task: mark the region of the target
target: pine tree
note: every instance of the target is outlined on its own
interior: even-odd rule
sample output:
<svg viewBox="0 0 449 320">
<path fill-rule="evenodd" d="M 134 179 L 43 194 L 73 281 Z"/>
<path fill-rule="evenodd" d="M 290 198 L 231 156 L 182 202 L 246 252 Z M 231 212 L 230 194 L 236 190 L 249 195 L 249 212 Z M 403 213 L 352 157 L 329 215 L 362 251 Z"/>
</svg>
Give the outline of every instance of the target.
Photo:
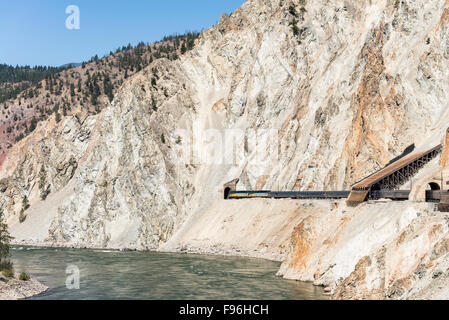
<svg viewBox="0 0 449 320">
<path fill-rule="evenodd" d="M 44 200 L 47 198 L 48 194 L 48 192 L 46 188 L 47 178 L 47 174 L 44 166 L 42 165 L 40 170 L 39 177 L 39 187 L 41 199 Z"/>
<path fill-rule="evenodd" d="M 37 120 L 33 115 L 33 117 L 30 124 L 29 131 L 29 132 L 33 132 L 35 129 L 37 124 Z"/>
<path fill-rule="evenodd" d="M 152 96 L 151 98 L 152 102 L 152 109 L 156 112 L 158 110 L 157 105 L 157 101 L 155 99 L 153 95 Z"/>
<path fill-rule="evenodd" d="M 25 212 L 29 207 L 30 207 L 28 199 L 26 195 L 23 198 L 22 203 L 22 207 Z"/>
<path fill-rule="evenodd" d="M 10 235 L 8 230 L 8 226 L 4 221 L 4 213 L 3 208 L 0 208 L 0 270 L 11 270 L 12 268 L 12 264 L 8 259 L 8 258 L 10 254 L 10 242 L 13 238 Z"/>
<path fill-rule="evenodd" d="M 112 102 L 113 98 L 113 86 L 108 75 L 106 75 L 104 79 L 104 92 L 108 97 L 110 102 Z"/>
</svg>

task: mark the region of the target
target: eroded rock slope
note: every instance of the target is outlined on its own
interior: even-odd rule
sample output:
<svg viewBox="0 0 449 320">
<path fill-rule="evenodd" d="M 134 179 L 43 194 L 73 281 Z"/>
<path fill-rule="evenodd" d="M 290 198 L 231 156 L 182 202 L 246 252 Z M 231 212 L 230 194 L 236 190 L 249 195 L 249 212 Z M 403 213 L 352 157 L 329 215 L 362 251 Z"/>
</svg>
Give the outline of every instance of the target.
<svg viewBox="0 0 449 320">
<path fill-rule="evenodd" d="M 18 241 L 89 247 L 176 248 L 192 237 L 188 231 L 202 225 L 201 217 L 213 213 L 222 195 L 222 184 L 239 176 L 242 188 L 293 190 L 345 189 L 368 173 L 383 166 L 413 142 L 421 149 L 440 143 L 449 124 L 448 104 L 449 100 L 449 2 L 444 0 L 428 1 L 421 0 L 407 1 L 386 0 L 360 1 L 249 0 L 231 16 L 223 15 L 217 25 L 202 33 L 194 49 L 176 61 L 160 60 L 126 81 L 109 107 L 96 117 L 66 118 L 61 125 L 41 124 L 37 132 L 14 147 L 2 168 L 0 202 L 8 214 L 13 233 Z M 217 154 L 229 155 L 232 151 L 219 152 L 221 143 L 212 144 L 210 140 L 229 142 L 229 129 L 242 131 L 247 137 L 258 129 L 257 143 L 250 139 L 237 140 L 236 149 L 245 151 L 231 161 L 223 156 L 219 162 Z M 333 288 L 350 275 L 361 257 L 356 255 L 333 277 Z M 50 193 L 44 202 L 40 198 L 39 170 L 43 164 L 46 168 Z M 18 221 L 24 195 L 31 201 L 24 223 Z M 271 146 L 274 140 L 277 157 L 254 160 Z M 368 209 L 388 213 L 395 207 L 375 206 Z M 373 261 L 371 247 L 367 244 L 363 252 Z M 302 274 L 291 271 L 291 278 L 312 278 Z M 195 136 L 194 131 L 216 133 L 211 136 Z M 357 215 L 359 209 L 347 208 L 347 215 Z M 281 237 L 275 247 L 285 246 L 285 237 Z M 344 292 L 336 291 L 336 297 L 346 297 Z M 310 222 L 292 220 L 300 226 Z M 263 206 L 254 208 L 264 214 Z M 278 223 L 279 233 L 285 224 Z M 402 230 L 394 229 L 390 236 Z"/>
</svg>

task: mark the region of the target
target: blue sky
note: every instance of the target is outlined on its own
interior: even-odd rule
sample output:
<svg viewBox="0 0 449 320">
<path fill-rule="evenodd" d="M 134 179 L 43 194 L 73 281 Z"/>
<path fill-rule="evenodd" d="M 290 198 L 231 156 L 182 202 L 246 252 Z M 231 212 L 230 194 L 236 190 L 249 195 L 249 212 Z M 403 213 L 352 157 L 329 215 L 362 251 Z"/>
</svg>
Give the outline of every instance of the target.
<svg viewBox="0 0 449 320">
<path fill-rule="evenodd" d="M 148 42 L 159 40 L 165 35 L 176 33 L 183 33 L 188 30 L 199 31 L 217 23 L 222 13 L 231 13 L 243 4 L 246 0 L 164 0 L 160 1 L 152 0 L 16 0 L 2 0 L 0 6 L 0 63 L 5 63 L 13 65 L 48 65 L 57 66 L 73 62 L 81 62 L 89 59 L 96 54 L 102 56 L 117 48 L 130 43 L 134 45 L 141 41 Z M 73 4 L 80 8 L 80 30 L 67 30 L 66 25 L 66 7 Z"/>
</svg>

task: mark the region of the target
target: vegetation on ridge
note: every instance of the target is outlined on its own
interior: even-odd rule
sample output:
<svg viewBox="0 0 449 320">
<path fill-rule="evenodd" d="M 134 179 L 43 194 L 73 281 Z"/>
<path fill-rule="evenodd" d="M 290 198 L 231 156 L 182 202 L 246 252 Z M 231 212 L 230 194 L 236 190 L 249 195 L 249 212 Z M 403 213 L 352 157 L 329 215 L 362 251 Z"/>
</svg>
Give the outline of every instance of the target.
<svg viewBox="0 0 449 320">
<path fill-rule="evenodd" d="M 199 37 L 199 32 L 188 32 L 182 35 L 174 35 L 166 36 L 160 41 L 150 44 L 141 42 L 134 46 L 129 44 L 110 52 L 108 56 L 101 58 L 96 55 L 80 66 L 75 68 L 71 65 L 57 68 L 40 66 L 32 68 L 28 66 L 21 67 L 15 66 L 0 65 L 0 165 L 5 158 L 9 148 L 35 130 L 39 122 L 52 117 L 56 122 L 60 122 L 65 116 L 81 111 L 91 114 L 97 114 L 111 102 L 117 90 L 126 79 L 145 68 L 157 59 L 165 58 L 171 60 L 176 60 L 181 55 L 194 48 L 195 40 Z M 153 110 L 157 111 L 156 100 L 152 106 Z M 156 86 L 157 79 L 155 77 L 151 85 Z"/>
</svg>

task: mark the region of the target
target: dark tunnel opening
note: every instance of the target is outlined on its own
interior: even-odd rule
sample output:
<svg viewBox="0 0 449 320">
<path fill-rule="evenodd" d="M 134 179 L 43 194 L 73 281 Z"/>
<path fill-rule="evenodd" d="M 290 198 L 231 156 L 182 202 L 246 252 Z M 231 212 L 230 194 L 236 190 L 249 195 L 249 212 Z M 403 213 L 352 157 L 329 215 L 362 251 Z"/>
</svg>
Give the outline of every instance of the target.
<svg viewBox="0 0 449 320">
<path fill-rule="evenodd" d="M 225 187 L 224 194 L 224 198 L 225 200 L 229 198 L 229 193 L 230 195 L 231 188 L 227 187 L 226 189 Z"/>
<path fill-rule="evenodd" d="M 441 190 L 441 189 L 438 183 L 432 182 L 428 184 L 428 188 L 430 188 L 430 190 L 435 191 Z"/>
</svg>

